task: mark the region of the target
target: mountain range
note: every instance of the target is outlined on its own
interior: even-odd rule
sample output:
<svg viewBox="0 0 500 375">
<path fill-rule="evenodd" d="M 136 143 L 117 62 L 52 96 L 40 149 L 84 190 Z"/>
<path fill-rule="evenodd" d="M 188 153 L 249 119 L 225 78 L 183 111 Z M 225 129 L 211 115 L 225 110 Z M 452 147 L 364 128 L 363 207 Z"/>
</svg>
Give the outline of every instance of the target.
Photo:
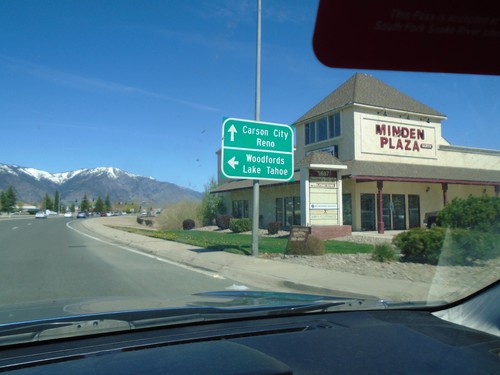
<svg viewBox="0 0 500 375">
<path fill-rule="evenodd" d="M 32 168 L 0 163 L 0 191 L 4 191 L 11 185 L 15 192 L 18 201 L 33 204 L 41 202 L 47 193 L 52 199 L 56 190 L 58 191 L 62 202 L 80 201 L 85 193 L 90 201 L 100 196 L 103 200 L 108 194 L 112 202 L 139 202 L 146 201 L 156 207 L 185 200 L 200 200 L 202 193 L 167 182 L 162 182 L 150 177 L 146 177 L 129 173 L 114 167 L 101 167 L 89 169 L 82 169 L 60 173 L 52 173 Z"/>
</svg>

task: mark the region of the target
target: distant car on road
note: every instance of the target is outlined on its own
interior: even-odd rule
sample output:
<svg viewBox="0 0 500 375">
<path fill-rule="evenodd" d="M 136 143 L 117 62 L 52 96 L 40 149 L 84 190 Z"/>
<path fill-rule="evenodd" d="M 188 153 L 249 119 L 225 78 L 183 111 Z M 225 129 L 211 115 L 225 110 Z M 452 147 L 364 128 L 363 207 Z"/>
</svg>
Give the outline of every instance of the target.
<svg viewBox="0 0 500 375">
<path fill-rule="evenodd" d="M 109 215 L 105 212 L 101 212 L 100 215 L 100 217 L 106 217 Z"/>
<path fill-rule="evenodd" d="M 84 212 L 78 212 L 77 217 L 76 215 L 77 219 L 79 219 L 83 218 L 83 219 L 87 217 L 86 213 Z"/>
<path fill-rule="evenodd" d="M 42 211 L 40 211 L 35 214 L 35 218 L 40 219 L 46 219 L 47 217 L 47 215 Z"/>
<path fill-rule="evenodd" d="M 64 215 L 65 218 L 72 218 L 73 216 L 71 212 L 65 212 Z"/>
</svg>

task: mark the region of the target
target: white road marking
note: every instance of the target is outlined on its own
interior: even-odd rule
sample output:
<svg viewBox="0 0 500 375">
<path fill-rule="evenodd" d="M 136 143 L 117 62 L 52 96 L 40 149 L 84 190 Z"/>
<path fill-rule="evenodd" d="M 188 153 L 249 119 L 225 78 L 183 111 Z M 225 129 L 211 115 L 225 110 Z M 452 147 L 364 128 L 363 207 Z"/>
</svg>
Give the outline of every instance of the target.
<svg viewBox="0 0 500 375">
<path fill-rule="evenodd" d="M 179 267 L 188 270 L 195 272 L 214 278 L 225 280 L 225 278 L 219 274 L 203 270 L 180 263 L 163 258 L 137 250 L 121 245 L 116 244 L 93 236 L 85 233 L 74 228 L 69 225 L 71 222 L 66 223 L 66 225 L 69 228 L 87 237 L 103 243 L 117 247 L 130 252 L 150 258 L 161 262 Z"/>
</svg>

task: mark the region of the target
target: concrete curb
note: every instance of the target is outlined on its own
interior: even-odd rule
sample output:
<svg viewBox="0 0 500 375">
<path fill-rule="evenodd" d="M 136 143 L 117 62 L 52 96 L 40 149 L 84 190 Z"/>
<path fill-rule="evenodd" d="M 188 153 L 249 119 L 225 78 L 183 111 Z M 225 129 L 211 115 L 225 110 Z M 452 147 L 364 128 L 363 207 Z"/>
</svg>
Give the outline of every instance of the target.
<svg viewBox="0 0 500 375">
<path fill-rule="evenodd" d="M 144 236 L 126 232 L 109 227 L 113 222 L 107 218 L 96 218 L 78 221 L 87 231 L 115 243 L 135 249 L 179 263 L 200 269 L 207 270 L 250 287 L 266 290 L 293 292 L 303 292 L 328 295 L 345 296 L 374 297 L 382 299 L 400 301 L 422 301 L 427 300 L 432 284 L 402 280 L 385 279 L 311 267 L 266 259 L 208 250 L 203 248 Z"/>
</svg>

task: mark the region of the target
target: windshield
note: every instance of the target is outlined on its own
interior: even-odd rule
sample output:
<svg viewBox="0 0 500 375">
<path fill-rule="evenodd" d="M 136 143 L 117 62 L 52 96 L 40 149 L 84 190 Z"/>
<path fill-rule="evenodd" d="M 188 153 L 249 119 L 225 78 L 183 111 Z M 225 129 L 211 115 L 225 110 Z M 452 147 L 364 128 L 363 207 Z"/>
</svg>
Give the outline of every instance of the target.
<svg viewBox="0 0 500 375">
<path fill-rule="evenodd" d="M 264 1 L 260 12 L 255 1 L 145 1 L 6 1 L 0 4 L 0 121 L 3 125 L 0 164 L 0 324 L 117 312 L 176 308 L 179 314 L 194 313 L 183 308 L 215 307 L 215 311 L 251 308 L 253 316 L 275 307 L 292 306 L 294 314 L 336 308 L 344 310 L 444 306 L 469 296 L 500 278 L 500 106 L 500 78 L 496 75 L 366 69 L 363 65 L 330 67 L 321 62 L 315 31 L 319 1 Z M 443 35 L 452 32 L 477 34 L 477 25 L 491 24 L 491 42 L 498 44 L 498 19 L 452 19 L 444 26 L 435 14 L 393 11 L 390 22 L 375 22 L 378 31 Z M 393 43 L 368 48 L 364 58 L 395 51 Z M 416 58 L 410 45 L 395 54 Z"/>
</svg>

